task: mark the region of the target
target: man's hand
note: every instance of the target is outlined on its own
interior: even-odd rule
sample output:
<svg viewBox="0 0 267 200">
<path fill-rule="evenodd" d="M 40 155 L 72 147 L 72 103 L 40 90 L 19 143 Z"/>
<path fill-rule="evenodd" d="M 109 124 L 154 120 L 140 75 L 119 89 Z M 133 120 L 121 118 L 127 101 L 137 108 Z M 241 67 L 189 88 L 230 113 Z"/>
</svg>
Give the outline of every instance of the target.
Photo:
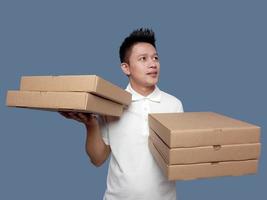
<svg viewBox="0 0 267 200">
<path fill-rule="evenodd" d="M 63 116 L 68 119 L 72 119 L 82 123 L 88 128 L 89 127 L 96 126 L 97 124 L 97 116 L 94 114 L 89 113 L 73 112 L 63 111 L 59 111 L 59 113 Z"/>
</svg>

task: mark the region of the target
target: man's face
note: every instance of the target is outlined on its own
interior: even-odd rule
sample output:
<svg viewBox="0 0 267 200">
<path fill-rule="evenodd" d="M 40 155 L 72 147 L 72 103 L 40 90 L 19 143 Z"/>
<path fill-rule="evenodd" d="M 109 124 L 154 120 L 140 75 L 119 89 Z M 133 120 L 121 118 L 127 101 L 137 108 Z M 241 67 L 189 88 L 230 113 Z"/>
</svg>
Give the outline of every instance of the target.
<svg viewBox="0 0 267 200">
<path fill-rule="evenodd" d="M 135 44 L 132 48 L 128 59 L 128 63 L 126 64 L 125 65 L 124 73 L 128 75 L 131 82 L 137 86 L 144 87 L 151 87 L 156 85 L 158 81 L 160 69 L 160 65 L 158 56 L 156 50 L 154 46 L 148 43 L 142 42 Z"/>
</svg>

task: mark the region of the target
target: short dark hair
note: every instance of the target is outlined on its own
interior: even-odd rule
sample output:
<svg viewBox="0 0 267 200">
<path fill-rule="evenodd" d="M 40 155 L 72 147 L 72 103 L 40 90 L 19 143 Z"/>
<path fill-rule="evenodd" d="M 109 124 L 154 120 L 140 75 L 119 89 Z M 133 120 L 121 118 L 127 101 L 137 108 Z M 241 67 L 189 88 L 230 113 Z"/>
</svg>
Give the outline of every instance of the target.
<svg viewBox="0 0 267 200">
<path fill-rule="evenodd" d="M 155 40 L 155 35 L 152 29 L 144 28 L 141 28 L 134 30 L 129 36 L 125 38 L 120 47 L 119 53 L 120 55 L 120 59 L 121 63 L 126 62 L 128 61 L 129 55 L 130 52 L 132 48 L 136 43 L 143 42 L 148 43 L 152 45 L 156 48 L 156 43 L 155 45 L 156 38 Z"/>
</svg>

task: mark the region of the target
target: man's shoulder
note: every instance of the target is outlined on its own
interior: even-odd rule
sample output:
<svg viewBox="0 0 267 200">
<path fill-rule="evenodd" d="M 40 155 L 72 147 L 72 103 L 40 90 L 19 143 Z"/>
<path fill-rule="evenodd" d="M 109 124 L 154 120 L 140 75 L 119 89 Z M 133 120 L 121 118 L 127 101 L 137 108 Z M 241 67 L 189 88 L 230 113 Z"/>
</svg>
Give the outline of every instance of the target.
<svg viewBox="0 0 267 200">
<path fill-rule="evenodd" d="M 182 104 L 181 100 L 176 97 L 175 96 L 170 94 L 166 92 L 161 90 L 161 98 L 164 103 L 168 103 L 175 104 L 178 106 L 182 106 Z"/>
<path fill-rule="evenodd" d="M 160 90 L 161 92 L 161 96 L 167 100 L 178 101 L 180 101 L 177 97 L 164 91 Z"/>
</svg>

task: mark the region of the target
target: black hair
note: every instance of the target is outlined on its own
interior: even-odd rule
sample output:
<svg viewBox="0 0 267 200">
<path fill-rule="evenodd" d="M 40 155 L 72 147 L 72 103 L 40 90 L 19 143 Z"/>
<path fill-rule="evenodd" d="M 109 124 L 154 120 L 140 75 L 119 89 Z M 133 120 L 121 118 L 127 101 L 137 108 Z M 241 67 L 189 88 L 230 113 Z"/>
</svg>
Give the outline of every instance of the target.
<svg viewBox="0 0 267 200">
<path fill-rule="evenodd" d="M 120 58 L 121 63 L 126 62 L 127 62 L 129 57 L 129 53 L 134 45 L 137 43 L 142 42 L 148 43 L 152 45 L 156 48 L 156 43 L 155 45 L 156 38 L 155 40 L 155 35 L 152 29 L 144 28 L 140 28 L 138 29 L 133 31 L 129 36 L 125 38 L 121 45 L 119 50 Z"/>
</svg>

